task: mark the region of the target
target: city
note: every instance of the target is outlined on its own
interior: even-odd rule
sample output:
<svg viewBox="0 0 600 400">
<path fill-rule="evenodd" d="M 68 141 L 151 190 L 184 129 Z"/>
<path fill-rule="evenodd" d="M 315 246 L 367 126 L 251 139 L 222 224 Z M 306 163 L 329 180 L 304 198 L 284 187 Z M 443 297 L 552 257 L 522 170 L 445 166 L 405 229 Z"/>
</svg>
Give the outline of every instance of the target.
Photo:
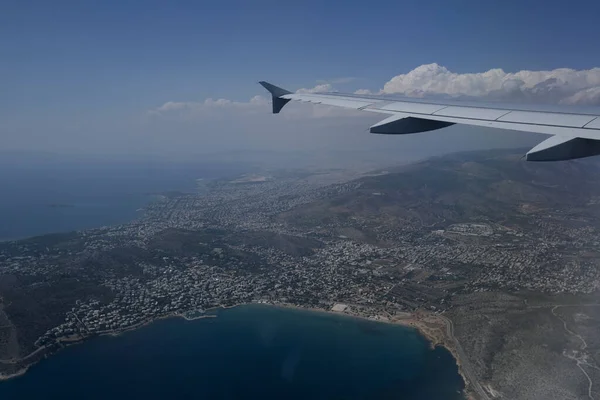
<svg viewBox="0 0 600 400">
<path fill-rule="evenodd" d="M 461 302 L 469 296 L 486 293 L 538 293 L 546 295 L 585 295 L 597 291 L 600 285 L 599 255 L 593 252 L 600 240 L 600 234 L 596 229 L 599 213 L 591 200 L 600 193 L 591 193 L 588 208 L 544 207 L 544 212 L 522 213 L 483 209 L 475 217 L 458 217 L 454 209 L 434 204 L 426 197 L 420 206 L 408 198 L 398 204 L 393 198 L 398 192 L 381 184 L 392 175 L 402 180 L 402 173 L 376 173 L 356 178 L 323 174 L 287 173 L 255 180 L 203 182 L 197 194 L 167 193 L 148 205 L 138 220 L 118 226 L 3 243 L 0 247 L 0 276 L 7 277 L 2 286 L 2 314 L 12 323 L 3 331 L 1 371 L 8 376 L 66 344 L 100 334 L 117 334 L 161 318 L 178 315 L 190 318 L 213 316 L 210 310 L 250 303 L 263 303 L 340 312 L 372 319 L 410 324 L 425 333 L 433 342 L 445 345 L 456 355 L 465 379 L 475 387 L 481 378 L 468 364 L 473 354 L 460 357 L 461 347 L 450 328 L 452 322 L 460 329 Z M 403 188 L 403 196 L 414 189 Z M 12 327 L 18 328 L 18 340 Z"/>
</svg>

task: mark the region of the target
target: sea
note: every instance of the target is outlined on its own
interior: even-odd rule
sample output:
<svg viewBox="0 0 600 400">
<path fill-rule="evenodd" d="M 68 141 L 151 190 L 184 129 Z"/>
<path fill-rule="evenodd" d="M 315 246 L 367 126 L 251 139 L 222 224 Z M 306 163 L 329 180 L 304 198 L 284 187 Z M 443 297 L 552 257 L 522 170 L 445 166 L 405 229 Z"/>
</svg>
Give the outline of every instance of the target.
<svg viewBox="0 0 600 400">
<path fill-rule="evenodd" d="M 237 175 L 246 171 L 248 166 L 242 163 L 166 162 L 87 161 L 75 160 L 54 161 L 39 163 L 3 164 L 0 158 L 0 241 L 11 240 L 51 233 L 73 231 L 125 223 L 138 217 L 148 203 L 156 199 L 157 194 L 170 191 L 193 192 L 198 189 L 198 179 L 207 180 Z"/>
<path fill-rule="evenodd" d="M 458 373 L 456 362 L 448 351 L 440 347 L 432 349 L 424 338 L 411 328 L 334 314 L 262 305 L 247 305 L 217 311 L 214 318 L 205 318 L 188 321 L 181 318 L 166 319 L 116 337 L 102 336 L 67 348 L 34 366 L 24 376 L 0 383 L 0 399 L 290 399 L 387 399 L 444 400 L 463 399 L 462 391 L 464 384 Z"/>
<path fill-rule="evenodd" d="M 445 348 L 432 348 L 425 338 L 412 328 L 327 313 L 260 305 L 247 305 L 214 311 L 209 317 L 192 320 L 172 318 L 157 321 L 145 327 L 115 337 L 101 336 L 66 348 L 35 365 L 23 376 L 0 383 L 0 399 L 278 399 L 395 399 L 444 400 L 463 399 L 464 383 L 459 374 L 456 361 Z M 5 240 L 124 223 L 136 217 L 155 194 L 167 191 L 196 191 L 198 178 L 210 179 L 245 173 L 248 166 L 227 164 L 179 164 L 107 163 L 91 164 L 55 163 L 39 168 L 18 166 L 0 174 L 0 238 Z"/>
</svg>

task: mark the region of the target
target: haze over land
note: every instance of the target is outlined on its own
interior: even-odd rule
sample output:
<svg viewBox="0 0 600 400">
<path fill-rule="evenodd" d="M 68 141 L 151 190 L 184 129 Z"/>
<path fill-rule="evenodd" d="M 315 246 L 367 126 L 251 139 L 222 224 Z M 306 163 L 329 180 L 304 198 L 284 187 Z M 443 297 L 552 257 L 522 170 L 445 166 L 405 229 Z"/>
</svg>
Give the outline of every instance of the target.
<svg viewBox="0 0 600 400">
<path fill-rule="evenodd" d="M 598 165 L 594 160 L 543 164 L 521 162 L 518 154 L 496 151 L 453 155 L 409 165 L 372 171 L 298 169 L 255 171 L 249 176 L 203 183 L 199 193 L 169 193 L 160 201 L 150 204 L 140 219 L 118 226 L 3 243 L 0 247 L 2 310 L 2 369 L 5 374 L 14 373 L 67 343 L 103 333 L 119 332 L 167 315 L 258 301 L 329 310 L 333 308 L 356 315 L 415 325 L 434 342 L 445 345 L 456 356 L 470 393 L 484 399 L 500 393 L 507 398 L 576 398 L 590 386 L 595 393 L 597 360 L 593 334 L 597 329 L 596 298 L 600 282 L 598 254 L 593 251 L 598 238 Z"/>
</svg>

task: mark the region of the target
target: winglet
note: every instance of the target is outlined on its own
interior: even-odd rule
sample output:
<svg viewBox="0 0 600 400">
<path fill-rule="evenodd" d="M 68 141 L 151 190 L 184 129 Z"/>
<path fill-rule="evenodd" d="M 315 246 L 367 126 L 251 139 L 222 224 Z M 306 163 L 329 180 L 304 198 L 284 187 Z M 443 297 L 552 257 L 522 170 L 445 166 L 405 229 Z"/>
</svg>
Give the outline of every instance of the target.
<svg viewBox="0 0 600 400">
<path fill-rule="evenodd" d="M 271 84 L 265 81 L 260 81 L 259 83 L 272 94 L 272 111 L 274 114 L 279 113 L 284 106 L 291 100 L 289 99 L 285 99 L 280 97 L 289 94 L 291 94 L 291 92 L 277 86 Z"/>
</svg>

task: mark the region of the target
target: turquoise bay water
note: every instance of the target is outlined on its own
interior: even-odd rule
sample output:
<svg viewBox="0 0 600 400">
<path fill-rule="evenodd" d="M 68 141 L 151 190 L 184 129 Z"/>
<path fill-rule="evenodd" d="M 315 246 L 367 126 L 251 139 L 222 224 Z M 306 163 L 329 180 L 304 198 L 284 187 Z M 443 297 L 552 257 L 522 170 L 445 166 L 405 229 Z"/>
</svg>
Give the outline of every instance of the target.
<svg viewBox="0 0 600 400">
<path fill-rule="evenodd" d="M 349 317 L 259 305 L 250 305 L 217 311 L 217 317 L 188 321 L 178 318 L 158 321 L 146 327 L 115 337 L 103 336 L 68 348 L 34 366 L 23 376 L 0 384 L 0 399 L 247 399 L 462 399 L 463 382 L 459 375 L 455 361 L 444 348 L 431 349 L 426 341 L 416 331 L 402 326 L 379 323 Z"/>
</svg>

